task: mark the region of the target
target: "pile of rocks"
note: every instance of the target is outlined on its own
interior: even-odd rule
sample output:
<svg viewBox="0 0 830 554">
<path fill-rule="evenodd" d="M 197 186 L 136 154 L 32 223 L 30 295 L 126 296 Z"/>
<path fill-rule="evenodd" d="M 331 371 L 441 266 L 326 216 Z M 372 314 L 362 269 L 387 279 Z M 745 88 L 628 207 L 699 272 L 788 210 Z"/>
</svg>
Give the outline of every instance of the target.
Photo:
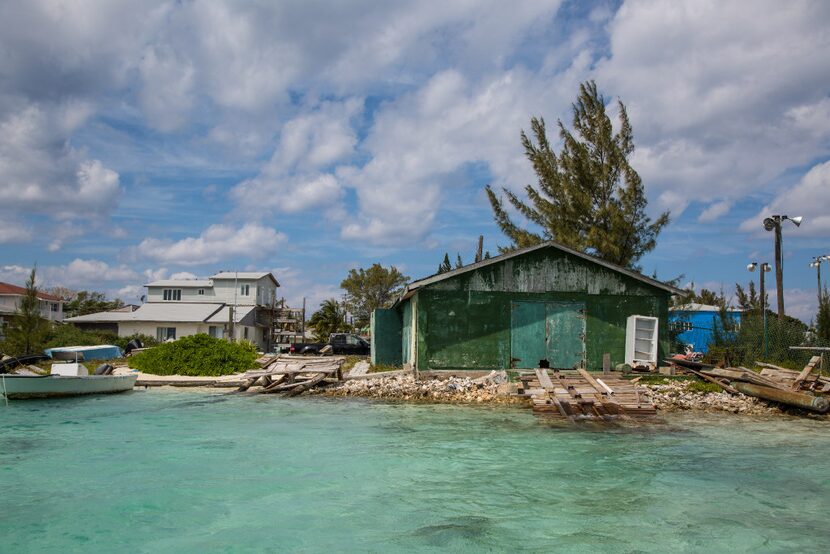
<svg viewBox="0 0 830 554">
<path fill-rule="evenodd" d="M 757 415 L 778 414 L 783 413 L 781 409 L 756 398 L 744 395 L 734 395 L 724 392 L 710 392 L 704 393 L 688 389 L 692 382 L 686 381 L 676 381 L 665 384 L 649 384 L 643 385 L 650 391 L 650 395 L 656 408 L 662 411 L 693 410 L 701 410 L 711 412 L 721 411 L 751 415 Z"/>
<path fill-rule="evenodd" d="M 445 379 L 433 379 L 417 380 L 411 375 L 397 375 L 372 379 L 348 380 L 334 386 L 319 390 L 319 394 L 330 396 L 353 396 L 393 400 L 451 403 L 526 403 L 525 399 L 507 395 L 509 387 L 504 383 L 499 383 L 494 380 L 486 380 L 452 377 Z"/>
</svg>

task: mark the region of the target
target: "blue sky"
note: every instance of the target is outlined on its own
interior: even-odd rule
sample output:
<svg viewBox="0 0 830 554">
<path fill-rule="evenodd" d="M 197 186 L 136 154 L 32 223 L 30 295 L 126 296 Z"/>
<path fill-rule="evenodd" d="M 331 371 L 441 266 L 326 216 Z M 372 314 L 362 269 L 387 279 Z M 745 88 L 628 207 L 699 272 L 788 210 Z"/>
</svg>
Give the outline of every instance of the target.
<svg viewBox="0 0 830 554">
<path fill-rule="evenodd" d="M 471 259 L 479 233 L 492 253 L 506 242 L 494 225 L 483 189 L 486 184 L 518 190 L 534 179 L 518 140 L 533 115 L 566 121 L 580 82 L 593 78 L 610 102 L 620 98 L 628 108 L 637 146 L 632 162 L 644 180 L 652 212 L 671 209 L 673 221 L 641 264 L 646 272 L 732 293 L 735 283 L 748 281 L 747 262 L 772 260 L 772 236 L 760 227 L 764 214 L 804 215 L 803 226 L 785 226 L 785 291 L 788 312 L 809 321 L 815 311 L 816 285 L 810 257 L 830 253 L 830 7 L 826 2 L 497 2 L 236 2 L 216 1 L 8 2 L 0 5 L 0 280 L 21 284 L 33 263 L 39 264 L 42 285 L 98 290 L 134 302 L 149 279 L 178 275 L 206 276 L 220 269 L 272 269 L 291 304 L 340 296 L 339 283 L 349 269 L 377 262 L 396 265 L 414 279 L 434 272 L 445 251 Z"/>
</svg>

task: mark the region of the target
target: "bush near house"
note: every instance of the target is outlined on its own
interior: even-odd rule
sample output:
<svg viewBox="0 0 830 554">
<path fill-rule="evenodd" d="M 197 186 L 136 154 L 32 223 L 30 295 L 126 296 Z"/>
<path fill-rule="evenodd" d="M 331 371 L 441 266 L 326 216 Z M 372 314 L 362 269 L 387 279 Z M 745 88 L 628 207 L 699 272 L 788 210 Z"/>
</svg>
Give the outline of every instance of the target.
<svg viewBox="0 0 830 554">
<path fill-rule="evenodd" d="M 184 337 L 172 342 L 166 343 L 132 356 L 128 359 L 129 367 L 151 374 L 163 375 L 212 376 L 227 375 L 249 370 L 255 367 L 258 356 L 255 348 L 252 344 L 245 341 L 235 343 L 211 337 L 205 334 L 198 334 Z"/>
<path fill-rule="evenodd" d="M 147 335 L 137 334 L 124 337 L 120 337 L 111 333 L 90 331 L 82 330 L 72 325 L 67 325 L 55 324 L 48 332 L 46 336 L 46 341 L 42 348 L 49 348 L 73 346 L 88 346 L 109 344 L 118 346 L 123 350 L 130 341 L 137 338 L 141 341 L 146 348 L 158 344 L 158 341 L 153 337 Z"/>
</svg>

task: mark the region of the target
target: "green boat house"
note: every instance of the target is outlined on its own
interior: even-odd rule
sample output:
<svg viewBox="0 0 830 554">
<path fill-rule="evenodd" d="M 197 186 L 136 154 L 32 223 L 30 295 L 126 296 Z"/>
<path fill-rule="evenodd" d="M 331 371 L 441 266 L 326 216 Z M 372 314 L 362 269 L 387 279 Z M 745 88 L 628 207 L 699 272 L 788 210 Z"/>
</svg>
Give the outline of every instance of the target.
<svg viewBox="0 0 830 554">
<path fill-rule="evenodd" d="M 546 362 L 551 368 L 600 370 L 604 354 L 609 353 L 612 366 L 625 362 L 627 325 L 631 315 L 657 318 L 658 359 L 662 359 L 668 352 L 668 310 L 670 297 L 683 291 L 630 270 L 551 241 L 495 257 L 409 283 L 392 308 L 376 310 L 371 317 L 372 363 L 412 368 L 420 372 L 535 368 Z"/>
</svg>

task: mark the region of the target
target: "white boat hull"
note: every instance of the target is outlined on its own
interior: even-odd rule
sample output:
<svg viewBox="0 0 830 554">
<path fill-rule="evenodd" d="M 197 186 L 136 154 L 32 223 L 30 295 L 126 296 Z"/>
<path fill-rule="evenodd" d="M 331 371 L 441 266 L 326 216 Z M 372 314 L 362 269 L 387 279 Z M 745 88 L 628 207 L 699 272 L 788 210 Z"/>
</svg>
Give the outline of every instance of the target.
<svg viewBox="0 0 830 554">
<path fill-rule="evenodd" d="M 4 395 L 10 399 L 45 398 L 75 396 L 91 394 L 97 394 L 116 393 L 130 390 L 134 387 L 138 374 L 120 375 L 61 376 L 53 375 L 42 377 L 38 376 L 0 375 L 0 396 Z"/>
</svg>

